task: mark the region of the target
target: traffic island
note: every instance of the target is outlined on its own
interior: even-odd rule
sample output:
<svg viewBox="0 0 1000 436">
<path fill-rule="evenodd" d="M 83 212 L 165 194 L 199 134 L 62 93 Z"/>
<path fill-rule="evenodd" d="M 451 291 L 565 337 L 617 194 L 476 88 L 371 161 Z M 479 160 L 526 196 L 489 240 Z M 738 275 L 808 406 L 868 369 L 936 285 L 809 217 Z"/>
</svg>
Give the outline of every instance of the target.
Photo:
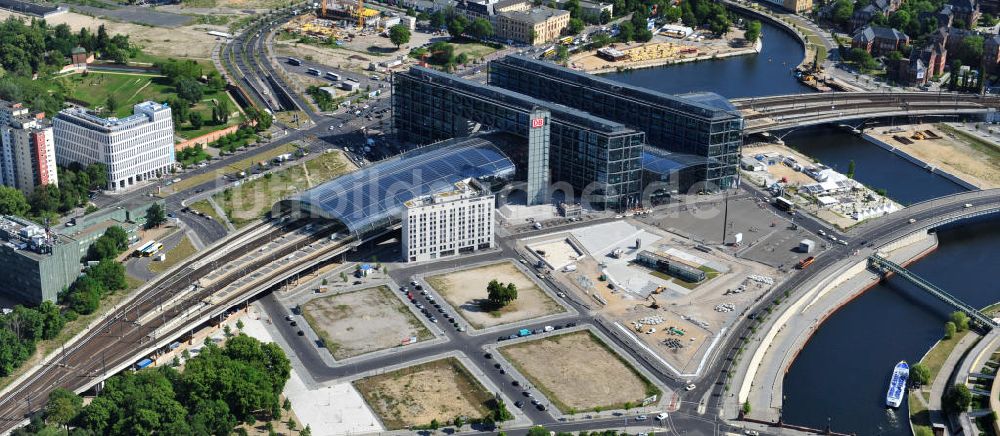
<svg viewBox="0 0 1000 436">
<path fill-rule="evenodd" d="M 523 376 L 547 398 L 562 414 L 574 414 L 582 412 L 633 408 L 641 406 L 645 399 L 662 394 L 661 390 L 589 330 L 582 330 L 499 347 L 498 351 Z"/>
<path fill-rule="evenodd" d="M 341 360 L 395 347 L 432 339 L 433 335 L 424 325 L 388 287 L 382 286 L 313 299 L 302 306 L 302 313 L 312 329 L 322 341 L 335 360 Z"/>
<path fill-rule="evenodd" d="M 564 312 L 567 310 L 549 296 L 541 287 L 512 262 L 504 261 L 426 277 L 425 281 L 451 305 L 473 328 L 482 329 L 519 322 Z M 495 279 L 504 283 L 513 283 L 517 290 L 517 298 L 502 308 L 494 310 L 488 308 L 487 287 L 490 281 Z"/>
<path fill-rule="evenodd" d="M 426 428 L 435 429 L 434 423 L 444 426 L 454 423 L 456 418 L 463 416 L 466 422 L 494 416 L 496 398 L 477 380 L 459 360 L 453 357 L 448 357 L 357 380 L 352 383 L 382 422 L 386 429 L 392 430 Z"/>
</svg>

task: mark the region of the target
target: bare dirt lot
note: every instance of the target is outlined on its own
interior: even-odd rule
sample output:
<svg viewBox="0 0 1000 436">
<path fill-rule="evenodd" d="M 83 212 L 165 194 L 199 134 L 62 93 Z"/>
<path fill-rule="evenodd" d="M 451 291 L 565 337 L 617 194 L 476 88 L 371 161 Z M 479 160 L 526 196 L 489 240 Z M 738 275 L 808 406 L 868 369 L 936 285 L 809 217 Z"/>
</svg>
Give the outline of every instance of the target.
<svg viewBox="0 0 1000 436">
<path fill-rule="evenodd" d="M 883 128 L 875 128 L 868 132 L 881 140 L 931 165 L 944 169 L 957 176 L 984 189 L 1000 187 L 1000 148 L 964 129 L 959 129 L 947 124 L 922 124 L 918 125 L 900 126 L 899 131 Z M 938 138 L 922 139 L 914 139 L 914 133 L 932 131 Z M 907 144 L 894 137 L 909 139 L 911 143 Z"/>
<path fill-rule="evenodd" d="M 605 410 L 622 408 L 623 403 L 641 404 L 644 397 L 660 393 L 658 389 L 637 372 L 589 331 L 578 331 L 503 347 L 498 350 L 534 385 L 539 388 L 552 403 L 564 413 L 573 413 L 591 410 L 599 407 Z"/>
<path fill-rule="evenodd" d="M 531 319 L 565 311 L 565 309 L 551 298 L 527 276 L 511 262 L 503 262 L 429 277 L 425 280 L 454 307 L 458 309 L 462 316 L 474 327 L 479 329 Z M 481 308 L 481 304 L 486 302 L 488 284 L 493 278 L 505 283 L 514 283 L 518 291 L 518 298 L 499 311 L 488 312 Z"/>
<path fill-rule="evenodd" d="M 46 18 L 46 22 L 51 26 L 65 23 L 71 27 L 75 32 L 85 26 L 95 33 L 100 25 L 104 24 L 111 35 L 120 33 L 129 35 L 132 42 L 140 46 L 144 52 L 156 56 L 175 57 L 199 60 L 209 60 L 213 46 L 217 43 L 216 38 L 206 33 L 210 29 L 228 31 L 223 27 L 218 28 L 202 25 L 171 28 L 147 26 L 101 19 L 71 12 L 61 14 Z M 25 16 L 0 9 L 0 20 L 4 20 L 10 16 L 24 17 Z"/>
<path fill-rule="evenodd" d="M 336 360 L 344 359 L 401 345 L 403 339 L 415 336 L 421 341 L 434 337 L 431 333 L 388 288 L 383 286 L 340 294 L 313 300 L 303 305 L 303 313 L 313 329 L 324 340 L 326 347 Z"/>
<path fill-rule="evenodd" d="M 355 381 L 354 385 L 379 417 L 386 428 L 390 430 L 402 429 L 414 426 L 425 426 L 435 419 L 440 422 L 450 421 L 459 416 L 478 418 L 489 414 L 493 397 L 468 371 L 456 358 L 446 358 Z"/>
</svg>

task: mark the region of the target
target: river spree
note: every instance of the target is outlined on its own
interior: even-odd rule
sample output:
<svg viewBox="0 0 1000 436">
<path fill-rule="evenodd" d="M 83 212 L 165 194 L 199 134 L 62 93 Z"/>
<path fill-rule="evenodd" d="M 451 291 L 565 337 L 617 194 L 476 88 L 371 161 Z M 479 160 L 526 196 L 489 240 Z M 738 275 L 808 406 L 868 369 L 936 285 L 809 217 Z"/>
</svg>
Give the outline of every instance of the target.
<svg viewBox="0 0 1000 436">
<path fill-rule="evenodd" d="M 831 316 L 804 348 L 786 375 L 783 417 L 786 422 L 823 429 L 829 421 L 835 431 L 865 435 L 910 435 L 905 403 L 897 412 L 884 408 L 885 395 L 891 370 L 898 360 L 917 361 L 941 336 L 949 308 L 905 281 L 891 279 L 865 293 Z M 762 54 L 610 74 L 605 77 L 673 94 L 701 91 L 712 91 L 731 98 L 810 92 L 795 80 L 790 70 L 801 61 L 802 51 L 798 41 L 778 28 L 764 23 L 764 46 Z M 818 127 L 795 132 L 784 138 L 786 143 L 832 167 L 845 171 L 851 160 L 855 161 L 858 180 L 875 188 L 885 189 L 890 197 L 905 205 L 964 190 L 960 186 L 920 168 L 854 135 L 835 127 Z M 1000 299 L 996 292 L 995 276 L 982 272 L 996 270 L 995 248 L 1000 246 L 1000 226 L 994 221 L 940 232 L 940 249 L 911 266 L 911 270 L 975 306 L 984 306 Z"/>
<path fill-rule="evenodd" d="M 604 75 L 609 78 L 671 94 L 679 94 L 702 91 L 712 91 L 729 98 L 750 97 L 811 92 L 811 88 L 802 85 L 792 76 L 792 69 L 802 61 L 802 47 L 796 39 L 781 29 L 770 24 L 762 22 L 763 48 L 761 54 L 687 63 Z"/>
</svg>

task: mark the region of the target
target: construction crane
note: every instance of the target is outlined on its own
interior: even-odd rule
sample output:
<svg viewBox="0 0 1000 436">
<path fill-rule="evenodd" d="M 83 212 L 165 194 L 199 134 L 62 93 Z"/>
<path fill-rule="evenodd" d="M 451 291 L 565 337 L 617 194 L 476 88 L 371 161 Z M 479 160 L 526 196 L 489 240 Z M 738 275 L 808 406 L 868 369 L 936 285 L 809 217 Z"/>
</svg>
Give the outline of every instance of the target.
<svg viewBox="0 0 1000 436">
<path fill-rule="evenodd" d="M 320 18 L 326 18 L 327 14 L 327 0 L 320 0 L 321 6 L 321 13 Z"/>
<path fill-rule="evenodd" d="M 357 6 L 357 15 L 358 29 L 363 31 L 365 20 L 365 15 L 364 0 L 357 0 L 358 5 Z"/>
</svg>

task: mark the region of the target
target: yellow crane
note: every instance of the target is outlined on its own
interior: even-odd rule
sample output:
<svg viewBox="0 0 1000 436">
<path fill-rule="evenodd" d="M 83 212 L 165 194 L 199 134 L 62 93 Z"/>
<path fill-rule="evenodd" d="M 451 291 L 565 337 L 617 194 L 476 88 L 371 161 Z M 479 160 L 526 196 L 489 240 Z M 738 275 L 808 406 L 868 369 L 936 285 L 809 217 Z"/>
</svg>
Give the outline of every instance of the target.
<svg viewBox="0 0 1000 436">
<path fill-rule="evenodd" d="M 363 31 L 365 19 L 365 15 L 364 0 L 357 0 L 358 5 L 357 6 L 357 15 L 358 29 Z"/>
</svg>

